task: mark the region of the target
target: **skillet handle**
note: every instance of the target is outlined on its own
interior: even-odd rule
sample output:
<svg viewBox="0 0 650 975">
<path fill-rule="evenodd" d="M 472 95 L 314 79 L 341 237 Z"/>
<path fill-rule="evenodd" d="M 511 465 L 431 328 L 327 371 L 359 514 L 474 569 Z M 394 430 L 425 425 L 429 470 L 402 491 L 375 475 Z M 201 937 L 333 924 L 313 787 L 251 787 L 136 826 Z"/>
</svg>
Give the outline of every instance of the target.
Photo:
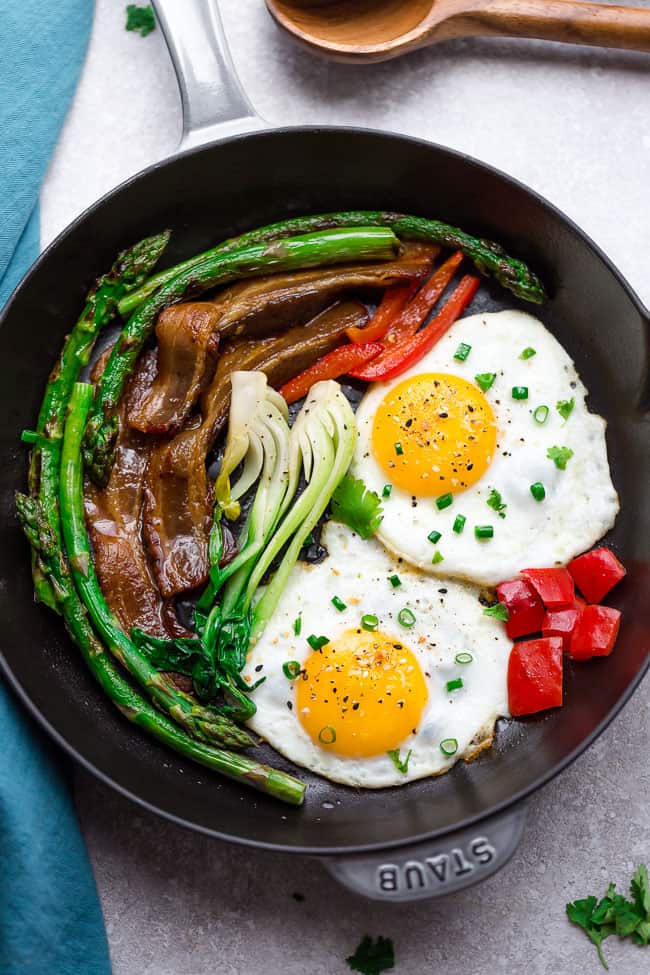
<svg viewBox="0 0 650 975">
<path fill-rule="evenodd" d="M 168 46 L 180 89 L 183 119 L 183 131 L 178 150 L 182 151 L 242 132 L 248 132 L 265 127 L 265 123 L 255 111 L 241 86 L 227 45 L 217 0 L 153 0 L 156 15 Z"/>
<path fill-rule="evenodd" d="M 324 858 L 324 865 L 336 879 L 351 890 L 373 900 L 393 902 L 406 902 L 441 896 L 467 888 L 486 879 L 504 866 L 512 856 L 521 838 L 527 811 L 523 802 L 513 808 L 477 826 L 461 830 L 435 841 L 427 842 L 385 853 L 356 855 L 338 858 Z"/>
</svg>

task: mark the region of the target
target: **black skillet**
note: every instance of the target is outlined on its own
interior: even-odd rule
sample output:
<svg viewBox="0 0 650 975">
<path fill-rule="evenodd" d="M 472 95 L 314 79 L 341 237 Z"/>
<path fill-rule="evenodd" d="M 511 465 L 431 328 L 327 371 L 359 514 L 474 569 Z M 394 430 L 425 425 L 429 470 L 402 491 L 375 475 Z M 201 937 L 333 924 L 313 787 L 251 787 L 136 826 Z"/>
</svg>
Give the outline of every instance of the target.
<svg viewBox="0 0 650 975">
<path fill-rule="evenodd" d="M 148 808 L 183 825 L 233 842 L 317 856 L 345 883 L 370 897 L 403 900 L 449 892 L 484 878 L 504 864 L 515 849 L 523 826 L 526 797 L 561 771 L 595 739 L 631 695 L 647 667 L 650 636 L 650 433 L 647 332 L 650 317 L 619 273 L 591 241 L 561 213 L 521 184 L 474 160 L 430 143 L 372 131 L 320 127 L 265 131 L 233 136 L 232 131 L 263 129 L 239 87 L 224 45 L 217 11 L 208 0 L 156 0 L 181 85 L 186 125 L 182 154 L 137 175 L 84 213 L 47 249 L 15 293 L 2 319 L 0 377 L 0 495 L 2 507 L 0 558 L 1 659 L 5 676 L 36 718 L 67 751 L 106 782 Z M 348 208 L 387 208 L 442 218 L 499 241 L 532 264 L 547 282 L 553 298 L 538 314 L 575 360 L 591 395 L 591 408 L 607 417 L 610 461 L 623 508 L 608 540 L 629 568 L 612 601 L 624 614 L 616 652 L 609 658 L 567 668 L 565 707 L 539 717 L 502 725 L 494 748 L 470 765 L 459 763 L 449 775 L 379 792 L 351 790 L 305 774 L 309 793 L 299 811 L 246 790 L 170 753 L 125 722 L 97 689 L 56 617 L 33 604 L 28 551 L 13 514 L 13 492 L 25 486 L 26 452 L 20 444 L 20 430 L 33 425 L 46 376 L 92 280 L 125 245 L 166 226 L 175 229 L 167 260 L 180 260 L 229 235 L 288 216 Z M 486 282 L 473 309 L 517 306 L 514 299 Z M 190 51 L 200 77 L 193 75 Z"/>
</svg>

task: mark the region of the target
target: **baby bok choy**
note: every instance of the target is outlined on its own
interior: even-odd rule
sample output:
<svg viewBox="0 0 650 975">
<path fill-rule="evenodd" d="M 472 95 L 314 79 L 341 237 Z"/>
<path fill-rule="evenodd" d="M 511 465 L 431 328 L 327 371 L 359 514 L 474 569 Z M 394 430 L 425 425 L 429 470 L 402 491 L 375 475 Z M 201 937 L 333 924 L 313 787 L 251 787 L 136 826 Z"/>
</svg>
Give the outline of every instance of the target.
<svg viewBox="0 0 650 975">
<path fill-rule="evenodd" d="M 290 430 L 285 406 L 279 404 L 278 395 L 264 386 L 265 378 L 253 372 L 254 380 L 235 374 L 228 441 L 216 490 L 217 508 L 213 538 L 219 531 L 220 517 L 235 514 L 237 501 L 257 480 L 256 496 L 239 540 L 239 556 L 223 569 L 215 563 L 208 588 L 199 604 L 198 624 L 205 642 L 215 655 L 216 664 L 244 689 L 240 675 L 251 640 L 258 640 L 273 612 L 306 539 L 324 513 L 332 495 L 350 465 L 356 437 L 356 425 L 352 408 L 335 381 L 315 383 Z M 244 396 L 250 395 L 253 381 L 264 395 L 256 409 L 244 404 Z M 230 487 L 230 474 L 243 461 L 242 471 L 235 485 Z M 304 490 L 295 497 L 301 473 L 305 482 Z M 200 615 L 206 611 L 208 599 L 215 600 L 206 618 Z M 264 580 L 279 558 L 279 562 L 269 582 Z M 219 544 L 215 541 L 213 555 L 218 556 Z M 243 400 L 235 405 L 238 394 Z"/>
</svg>

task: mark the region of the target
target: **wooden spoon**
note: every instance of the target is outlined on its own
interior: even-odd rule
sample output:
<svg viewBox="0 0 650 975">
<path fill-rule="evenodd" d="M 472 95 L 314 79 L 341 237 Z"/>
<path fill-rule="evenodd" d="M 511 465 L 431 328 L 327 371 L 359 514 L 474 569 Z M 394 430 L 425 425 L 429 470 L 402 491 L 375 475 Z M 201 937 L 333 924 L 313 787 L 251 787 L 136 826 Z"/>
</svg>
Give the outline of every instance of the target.
<svg viewBox="0 0 650 975">
<path fill-rule="evenodd" d="M 269 10 L 278 24 L 311 51 L 338 61 L 367 62 L 386 60 L 439 41 L 471 36 L 506 36 L 536 38 L 561 42 L 650 52 L 650 9 L 571 0 L 266 0 Z"/>
</svg>

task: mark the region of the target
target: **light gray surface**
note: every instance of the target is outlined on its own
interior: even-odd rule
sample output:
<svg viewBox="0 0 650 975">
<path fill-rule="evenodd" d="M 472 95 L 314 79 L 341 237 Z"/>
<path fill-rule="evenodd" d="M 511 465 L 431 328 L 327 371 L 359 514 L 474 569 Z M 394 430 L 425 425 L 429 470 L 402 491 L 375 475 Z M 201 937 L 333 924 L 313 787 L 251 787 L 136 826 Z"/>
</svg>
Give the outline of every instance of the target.
<svg viewBox="0 0 650 975">
<path fill-rule="evenodd" d="M 399 975 L 493 975 L 523 970 L 529 975 L 599 971 L 594 948 L 564 920 L 564 901 L 603 889 L 610 878 L 624 885 L 637 861 L 650 861 L 650 779 L 648 757 L 650 683 L 646 682 L 622 715 L 591 750 L 531 802 L 528 826 L 520 849 L 505 870 L 479 888 L 439 901 L 401 908 L 368 903 L 341 890 L 315 862 L 239 849 L 190 834 L 145 813 L 79 772 L 76 795 L 101 894 L 116 975 L 188 975 L 270 973 L 333 975 L 347 971 L 344 960 L 365 932 L 394 937 Z M 241 78 L 257 109 L 273 123 L 321 122 L 363 124 L 424 136 L 478 156 L 529 183 L 572 216 L 614 259 L 644 300 L 650 305 L 648 208 L 650 203 L 650 58 L 517 42 L 462 42 L 419 53 L 400 61 L 361 69 L 318 62 L 297 51 L 274 30 L 260 0 L 223 0 L 222 9 Z M 44 191 L 41 233 L 45 244 L 85 206 L 129 174 L 172 151 L 180 130 L 178 95 L 160 31 L 145 39 L 124 32 L 122 0 L 100 0 L 84 77 Z M 638 975 L 648 969 L 648 952 L 609 940 L 605 949 L 615 975 Z M 304 904 L 290 897 L 295 890 L 306 894 Z"/>
</svg>

